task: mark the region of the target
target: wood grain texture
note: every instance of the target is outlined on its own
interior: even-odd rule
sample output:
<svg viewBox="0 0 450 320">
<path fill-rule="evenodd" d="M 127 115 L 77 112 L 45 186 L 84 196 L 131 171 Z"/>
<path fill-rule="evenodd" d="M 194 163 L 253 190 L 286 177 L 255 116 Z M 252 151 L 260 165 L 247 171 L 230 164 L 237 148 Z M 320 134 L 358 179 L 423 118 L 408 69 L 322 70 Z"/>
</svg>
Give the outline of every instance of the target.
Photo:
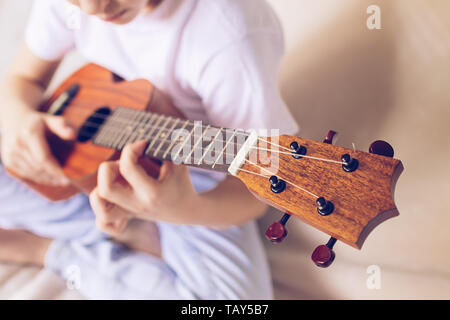
<svg viewBox="0 0 450 320">
<path fill-rule="evenodd" d="M 256 196 L 266 199 L 272 205 L 283 211 L 288 212 L 316 228 L 360 250 L 369 232 L 382 222 L 399 214 L 393 199 L 393 193 L 397 179 L 403 168 L 400 160 L 317 142 L 292 136 L 280 136 L 278 144 L 288 148 L 291 142 L 296 141 L 307 148 L 307 155 L 309 156 L 340 161 L 342 155 L 346 153 L 359 160 L 359 167 L 356 171 L 351 173 L 345 172 L 340 164 L 305 158 L 295 159 L 290 155 L 255 150 L 249 155 L 249 159 L 254 163 L 266 168 L 279 178 L 292 183 L 318 196 L 322 196 L 333 202 L 335 209 L 329 216 L 322 216 L 317 212 L 316 197 L 288 184 L 285 191 L 279 194 L 273 193 L 270 189 L 270 184 L 267 178 L 240 171 L 238 176 Z M 247 161 L 241 169 L 269 175 L 267 171 L 261 170 Z M 262 148 L 268 148 L 267 144 L 261 141 L 257 145 Z M 273 167 L 268 164 L 271 158 Z"/>
</svg>

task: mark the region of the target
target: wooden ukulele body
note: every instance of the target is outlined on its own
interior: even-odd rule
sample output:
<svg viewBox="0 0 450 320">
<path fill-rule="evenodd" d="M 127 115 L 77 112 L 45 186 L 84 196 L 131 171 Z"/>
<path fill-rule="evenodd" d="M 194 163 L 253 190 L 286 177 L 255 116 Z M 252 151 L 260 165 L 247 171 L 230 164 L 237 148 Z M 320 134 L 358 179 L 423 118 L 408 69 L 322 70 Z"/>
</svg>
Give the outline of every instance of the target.
<svg viewBox="0 0 450 320">
<path fill-rule="evenodd" d="M 88 64 L 76 72 L 63 82 L 50 98 L 42 104 L 40 110 L 45 113 L 55 101 L 74 84 L 81 86 L 79 91 L 61 115 L 69 121 L 74 127 L 78 131 L 92 114 L 99 108 L 106 106 L 113 110 L 120 106 L 140 110 L 145 110 L 161 114 L 169 115 L 180 118 L 184 118 L 183 114 L 171 103 L 170 99 L 152 85 L 149 81 L 142 79 L 131 81 L 126 81 L 104 68 L 94 64 Z M 53 154 L 59 162 L 66 176 L 70 179 L 72 184 L 65 187 L 56 187 L 38 184 L 30 180 L 21 178 L 18 173 L 10 172 L 14 176 L 51 201 L 58 201 L 65 200 L 79 193 L 89 193 L 97 185 L 97 170 L 102 162 L 119 158 L 120 153 L 115 150 L 95 145 L 90 141 L 85 142 L 71 141 L 63 141 L 49 133 L 48 139 Z M 157 176 L 159 172 L 159 165 L 157 161 L 146 161 L 146 170 L 152 175 Z"/>
</svg>

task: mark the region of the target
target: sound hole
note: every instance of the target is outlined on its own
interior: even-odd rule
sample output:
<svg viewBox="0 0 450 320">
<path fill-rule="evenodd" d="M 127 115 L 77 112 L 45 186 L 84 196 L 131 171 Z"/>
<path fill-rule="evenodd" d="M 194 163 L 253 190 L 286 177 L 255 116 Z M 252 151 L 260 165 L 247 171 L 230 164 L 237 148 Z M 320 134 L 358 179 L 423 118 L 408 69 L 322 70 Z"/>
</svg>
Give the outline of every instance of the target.
<svg viewBox="0 0 450 320">
<path fill-rule="evenodd" d="M 98 131 L 103 124 L 111 113 L 110 107 L 103 107 L 96 110 L 85 122 L 79 131 L 77 140 L 80 142 L 85 142 L 92 139 L 92 138 Z"/>
</svg>

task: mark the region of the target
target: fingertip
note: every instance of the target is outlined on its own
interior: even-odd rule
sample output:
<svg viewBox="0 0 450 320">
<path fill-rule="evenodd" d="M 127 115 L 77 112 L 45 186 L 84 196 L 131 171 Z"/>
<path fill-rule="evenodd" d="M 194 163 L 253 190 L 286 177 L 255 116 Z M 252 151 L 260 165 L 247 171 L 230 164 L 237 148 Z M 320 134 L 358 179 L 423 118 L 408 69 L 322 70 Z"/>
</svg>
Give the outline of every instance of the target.
<svg viewBox="0 0 450 320">
<path fill-rule="evenodd" d="M 92 205 L 92 204 L 96 199 L 97 196 L 98 198 L 98 187 L 95 187 L 89 194 L 89 201 L 91 205 Z"/>
<path fill-rule="evenodd" d="M 74 128 L 67 119 L 64 118 L 60 116 L 53 116 L 49 115 L 46 119 L 47 126 L 52 132 L 56 134 L 60 137 L 64 139 L 70 139 L 75 137 L 76 133 Z"/>
<path fill-rule="evenodd" d="M 137 171 L 139 164 L 139 160 L 143 153 L 146 147 L 146 143 L 142 141 L 137 143 L 127 145 L 123 150 L 119 162 L 119 170 L 122 176 L 125 177 L 129 176 L 133 172 Z"/>
<path fill-rule="evenodd" d="M 124 149 L 123 150 L 121 159 L 126 157 L 126 160 L 129 160 L 134 163 L 137 163 L 139 158 L 140 157 L 144 154 L 145 150 L 147 147 L 148 142 L 144 140 L 135 143 L 126 145 Z"/>
<path fill-rule="evenodd" d="M 136 148 L 136 151 L 139 153 L 143 154 L 148 144 L 149 143 L 145 140 L 141 140 L 141 141 L 136 142 L 132 144 L 133 148 Z"/>
<path fill-rule="evenodd" d="M 173 162 L 169 161 L 163 161 L 163 164 L 161 165 L 160 172 L 158 180 L 162 180 L 166 178 L 174 169 L 175 165 Z"/>
<path fill-rule="evenodd" d="M 117 176 L 119 171 L 118 169 L 119 165 L 116 161 L 106 161 L 102 163 L 101 163 L 98 170 L 98 175 L 103 177 L 107 177 L 111 179 L 111 180 L 115 180 Z"/>
</svg>

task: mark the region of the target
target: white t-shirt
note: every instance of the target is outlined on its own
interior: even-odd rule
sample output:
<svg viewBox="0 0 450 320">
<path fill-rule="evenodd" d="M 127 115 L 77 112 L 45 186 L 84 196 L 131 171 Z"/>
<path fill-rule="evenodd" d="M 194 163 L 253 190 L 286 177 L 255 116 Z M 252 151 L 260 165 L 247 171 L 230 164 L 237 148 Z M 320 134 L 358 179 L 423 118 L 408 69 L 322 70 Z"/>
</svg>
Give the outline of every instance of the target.
<svg viewBox="0 0 450 320">
<path fill-rule="evenodd" d="M 295 134 L 299 129 L 282 99 L 278 87 L 278 76 L 280 61 L 284 51 L 284 42 L 282 28 L 275 14 L 268 4 L 262 0 L 164 0 L 154 11 L 140 15 L 128 25 L 115 25 L 85 14 L 67 1 L 57 0 L 41 0 L 35 1 L 26 31 L 26 43 L 33 53 L 46 60 L 59 60 L 70 50 L 77 49 L 87 60 L 108 68 L 128 80 L 146 78 L 171 97 L 175 105 L 190 119 L 203 121 L 208 124 L 237 129 L 279 129 L 282 134 Z"/>
</svg>

